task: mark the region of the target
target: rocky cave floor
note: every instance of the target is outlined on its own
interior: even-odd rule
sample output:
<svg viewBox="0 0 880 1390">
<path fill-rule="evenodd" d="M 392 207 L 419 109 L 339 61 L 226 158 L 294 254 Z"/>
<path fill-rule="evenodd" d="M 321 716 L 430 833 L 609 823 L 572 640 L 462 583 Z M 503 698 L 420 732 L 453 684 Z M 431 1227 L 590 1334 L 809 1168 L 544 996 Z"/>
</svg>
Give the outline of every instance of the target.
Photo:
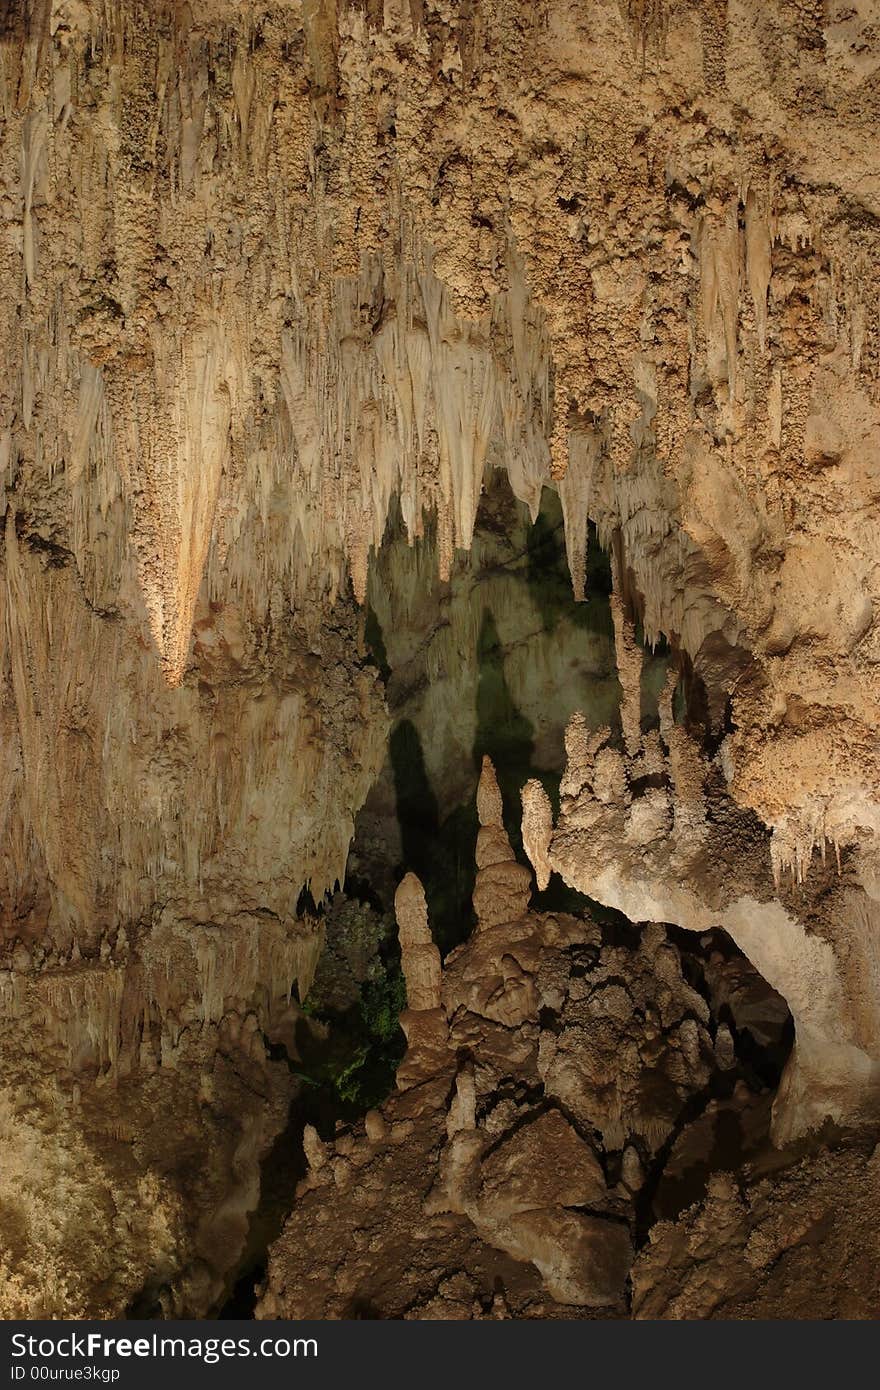
<svg viewBox="0 0 880 1390">
<path fill-rule="evenodd" d="M 657 925 L 638 926 L 587 903 L 579 913 L 530 909 L 531 876 L 509 848 L 494 769 L 487 758 L 480 781 L 473 929 L 440 965 L 421 882 L 410 873 L 396 890 L 399 942 L 381 903 L 338 893 L 327 908 L 325 947 L 297 1034 L 296 1070 L 305 1086 L 291 1110 L 300 1157 L 294 1200 L 289 1187 L 269 1222 L 264 1200 L 256 1218 L 270 1251 L 245 1271 L 219 1316 L 343 1318 L 871 1318 L 877 1316 L 879 1146 L 872 1134 L 826 1130 L 780 1150 L 770 1140 L 771 1110 L 794 1034 L 786 1004 L 720 930 L 695 935 Z"/>
</svg>

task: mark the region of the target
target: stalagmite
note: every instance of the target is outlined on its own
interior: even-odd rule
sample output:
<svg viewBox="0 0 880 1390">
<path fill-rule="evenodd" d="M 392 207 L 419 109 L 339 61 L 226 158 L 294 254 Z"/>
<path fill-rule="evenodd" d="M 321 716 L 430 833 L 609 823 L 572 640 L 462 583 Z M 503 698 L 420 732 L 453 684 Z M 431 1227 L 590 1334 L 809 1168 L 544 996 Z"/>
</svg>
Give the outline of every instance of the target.
<svg viewBox="0 0 880 1390">
<path fill-rule="evenodd" d="M 432 940 L 424 889 L 416 874 L 408 873 L 397 887 L 394 903 L 401 954 L 401 966 L 406 986 L 406 1008 L 400 1016 L 400 1024 L 407 1040 L 407 1052 L 395 1075 L 396 1085 L 401 1092 L 420 1084 L 447 1056 L 448 1025 L 441 998 L 442 967 L 439 950 Z"/>
<path fill-rule="evenodd" d="M 303 1134 L 303 1150 L 310 1168 L 314 1171 L 320 1170 L 327 1161 L 327 1149 L 320 1139 L 316 1130 L 313 1125 L 307 1123 L 304 1127 Z"/>
<path fill-rule="evenodd" d="M 455 1093 L 447 1115 L 446 1126 L 447 1135 L 451 1139 L 456 1133 L 473 1131 L 476 1127 L 476 1090 L 473 1064 L 467 1064 L 456 1073 L 455 1086 Z"/>
<path fill-rule="evenodd" d="M 671 667 L 659 701 L 660 734 L 668 750 L 668 764 L 673 786 L 673 805 L 676 833 L 681 839 L 692 841 L 694 847 L 706 834 L 703 784 L 706 772 L 705 765 L 693 740 L 674 719 L 673 704 L 677 682 L 677 672 Z"/>
<path fill-rule="evenodd" d="M 439 951 L 432 941 L 428 920 L 427 906 L 423 887 L 416 875 L 408 873 L 397 888 L 394 902 L 401 952 L 401 963 L 406 983 L 408 1009 L 415 1011 L 432 1010 L 440 1007 L 440 988 L 441 968 Z"/>
<path fill-rule="evenodd" d="M 622 589 L 621 563 L 616 559 L 616 552 L 612 552 L 613 591 L 610 599 L 614 630 L 618 673 L 621 689 L 621 705 L 620 714 L 626 750 L 629 756 L 633 757 L 638 753 L 641 743 L 641 689 L 642 655 L 636 642 L 634 628 L 625 611 Z"/>
<path fill-rule="evenodd" d="M 584 713 L 578 710 L 572 713 L 565 730 L 565 740 L 566 762 L 560 788 L 562 796 L 577 797 L 591 778 L 596 754 L 611 735 L 607 726 L 591 733 Z"/>
<path fill-rule="evenodd" d="M 870 1142 L 880 1124 L 880 565 L 880 194 L 875 6 L 747 0 L 708 4 L 411 0 L 213 0 L 203 7 L 129 0 L 21 0 L 0 17 L 0 1040 L 0 1317 L 216 1317 L 254 1251 L 286 1126 L 310 1065 L 341 1104 L 368 1114 L 326 1145 L 305 1132 L 304 1223 L 284 1278 L 312 1269 L 316 1303 L 347 1317 L 362 1281 L 401 1316 L 750 1315 L 817 1308 L 864 1315 L 877 1255 L 854 1195 L 877 1187 Z M 741 1040 L 786 1000 L 796 1036 L 773 1101 L 773 1140 L 803 1142 L 803 1169 L 705 1179 L 735 1115 L 744 1137 L 772 1105 L 769 1081 L 753 1104 Z M 522 788 L 522 844 L 540 888 L 562 881 L 644 928 L 600 931 L 586 911 L 530 913 L 530 877 L 500 785 Z M 393 885 L 411 867 L 395 898 L 407 995 L 405 1057 L 395 1022 L 396 952 L 386 950 Z M 318 958 L 351 989 L 342 1010 L 309 1006 Z M 340 1016 L 363 1022 L 368 1057 L 335 1070 Z M 474 936 L 468 941 L 474 760 L 491 746 L 478 782 Z M 726 992 L 730 1021 L 706 1001 L 727 968 L 768 982 Z M 705 1191 L 673 1218 L 645 1226 L 698 1172 Z M 350 1224 L 324 1281 L 335 1202 Z M 351 959 L 327 945 L 340 897 Z M 695 990 L 667 923 L 690 931 Z M 275 1316 L 297 1301 L 281 1280 L 263 1304 Z M 826 1237 L 851 1286 L 817 1263 Z M 829 1118 L 844 1135 L 833 1151 L 821 1142 Z"/>
<path fill-rule="evenodd" d="M 853 897 L 839 903 L 837 916 L 829 922 L 822 888 L 801 907 L 774 899 L 765 838 L 758 827 L 739 822 L 735 857 L 730 852 L 727 825 L 717 802 L 714 821 L 707 818 L 703 786 L 709 770 L 691 734 L 673 721 L 671 704 L 677 677 L 671 668 L 660 701 L 660 732 L 667 749 L 668 778 L 672 782 L 674 815 L 671 824 L 660 806 L 650 805 L 660 788 L 645 788 L 638 797 L 628 782 L 619 783 L 623 760 L 616 754 L 612 777 L 600 769 L 606 749 L 597 752 L 591 769 L 583 724 L 576 722 L 570 739 L 576 773 L 567 772 L 567 784 L 581 789 L 565 797 L 548 849 L 549 864 L 573 887 L 638 922 L 671 922 L 696 933 L 721 925 L 789 1005 L 794 1019 L 796 1042 L 774 1106 L 773 1135 L 779 1146 L 818 1127 L 827 1117 L 859 1125 L 878 1115 L 880 1064 L 880 1011 L 873 990 L 865 987 L 865 961 L 875 955 L 871 946 L 873 912 L 857 912 Z M 632 834 L 633 817 L 643 801 L 649 813 L 639 819 L 650 834 Z M 843 998 L 860 1002 L 845 1007 Z"/>
<path fill-rule="evenodd" d="M 473 904 L 480 929 L 514 920 L 527 910 L 531 887 L 531 876 L 526 868 L 517 862 L 503 823 L 503 805 L 494 766 L 488 755 L 484 755 L 477 793 L 477 808 L 480 825 L 476 850 L 477 873 L 473 894 Z"/>
<path fill-rule="evenodd" d="M 515 858 L 503 822 L 503 810 L 501 794 L 494 767 L 489 756 L 484 754 L 477 791 L 477 811 L 480 827 L 478 834 L 476 853 L 477 867 L 482 870 L 493 864 L 508 862 Z"/>
</svg>

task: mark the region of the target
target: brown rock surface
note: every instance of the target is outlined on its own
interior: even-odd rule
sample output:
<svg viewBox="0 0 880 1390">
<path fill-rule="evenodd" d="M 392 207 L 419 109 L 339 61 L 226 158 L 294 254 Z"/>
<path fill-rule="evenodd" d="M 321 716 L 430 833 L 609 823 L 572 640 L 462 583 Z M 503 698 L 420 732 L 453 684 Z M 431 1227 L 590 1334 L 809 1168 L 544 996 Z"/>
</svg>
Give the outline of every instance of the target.
<svg viewBox="0 0 880 1390">
<path fill-rule="evenodd" d="M 116 1315 L 143 1298 L 176 1315 L 215 1308 L 244 1246 L 266 1156 L 297 1087 L 275 1047 L 289 1053 L 320 942 L 299 901 L 342 882 L 356 814 L 384 760 L 387 717 L 357 611 L 394 502 L 410 542 L 433 528 L 440 579 L 470 544 L 487 471 L 500 467 L 534 520 L 545 485 L 559 491 L 574 597 L 584 598 L 589 520 L 611 554 L 621 729 L 595 730 L 572 692 L 559 813 L 534 786 L 525 796 L 523 842 L 544 887 L 553 869 L 572 887 L 648 929 L 623 948 L 570 914 L 528 914 L 528 870 L 516 858 L 489 773 L 481 786 L 475 936 L 443 971 L 426 933 L 403 943 L 410 997 L 405 1087 L 356 1145 L 379 1210 L 392 1183 L 390 1273 L 376 1276 L 370 1215 L 357 1256 L 330 1269 L 332 1214 L 317 1192 L 352 1193 L 353 1158 L 336 1153 L 303 1195 L 300 1271 L 278 1247 L 266 1301 L 350 1311 L 365 1280 L 377 1308 L 430 1316 L 488 1310 L 497 1273 L 513 1314 L 623 1305 L 624 1220 L 533 1193 L 534 1207 L 503 1215 L 480 1185 L 487 1123 L 501 1106 L 530 1111 L 533 1087 L 585 1144 L 627 1153 L 627 1183 L 673 1138 L 681 1107 L 736 1055 L 734 1031 L 775 1013 L 727 981 L 706 987 L 731 1014 L 722 1033 L 662 926 L 726 931 L 792 1012 L 797 1039 L 773 1111 L 779 1145 L 835 1125 L 871 1136 L 880 1121 L 880 566 L 880 167 L 876 5 L 770 0 L 623 5 L 597 0 L 345 3 L 38 0 L 0 24 L 0 741 L 0 1315 Z M 773 1194 L 737 1198 L 723 1184 L 644 1261 L 644 1306 L 673 1307 L 660 1270 L 696 1260 L 704 1219 L 719 1257 L 702 1261 L 713 1296 L 682 1296 L 695 1314 L 770 1307 L 773 1262 L 753 1285 L 723 1270 L 723 1239 L 777 1250 Z M 653 728 L 640 645 L 665 638 L 672 673 Z M 775 1181 L 831 1210 L 833 1155 Z M 446 1135 L 447 1094 L 464 1067 L 473 1067 L 474 1120 Z M 439 1162 L 455 1207 L 426 1217 L 420 1184 Z M 855 1149 L 839 1160 L 842 1191 L 873 1179 L 871 1161 Z M 846 1260 L 848 1198 L 829 1228 L 836 1259 Z M 790 1256 L 800 1282 L 813 1266 L 809 1239 Z M 522 1077 L 526 1097 L 501 1096 L 508 1076 Z"/>
<path fill-rule="evenodd" d="M 784 1172 L 750 1181 L 743 1191 L 727 1174 L 713 1179 L 707 1198 L 675 1223 L 659 1223 L 633 1269 L 633 1313 L 637 1318 L 815 1319 L 876 1319 L 880 1314 L 880 1288 L 877 1277 L 880 1188 L 880 1155 L 862 1145 L 804 1159 Z"/>
<path fill-rule="evenodd" d="M 676 1139 L 711 1109 L 713 1089 L 729 1065 L 740 1080 L 725 1086 L 733 1122 L 763 1095 L 763 1110 L 743 1141 L 745 1151 L 766 1144 L 767 1092 L 747 1086 L 737 1057 L 718 1063 L 710 1028 L 716 1028 L 704 999 L 684 980 L 682 955 L 662 928 L 647 928 L 637 945 L 618 943 L 590 920 L 524 911 L 515 922 L 480 927 L 447 959 L 442 982 L 442 1029 L 409 1026 L 428 1015 L 404 1014 L 409 1046 L 394 1095 L 362 1125 L 339 1129 L 301 1184 L 283 1234 L 272 1248 L 267 1279 L 256 1311 L 259 1317 L 499 1317 L 498 1297 L 508 1317 L 626 1316 L 633 1252 Z M 701 1167 L 706 1139 L 697 1128 L 692 1155 L 680 1154 L 673 1178 Z M 399 896 L 402 933 L 411 932 L 412 883 Z M 484 766 L 481 808 L 496 807 L 490 763 Z M 484 892 L 491 866 L 478 872 L 476 890 Z"/>
</svg>

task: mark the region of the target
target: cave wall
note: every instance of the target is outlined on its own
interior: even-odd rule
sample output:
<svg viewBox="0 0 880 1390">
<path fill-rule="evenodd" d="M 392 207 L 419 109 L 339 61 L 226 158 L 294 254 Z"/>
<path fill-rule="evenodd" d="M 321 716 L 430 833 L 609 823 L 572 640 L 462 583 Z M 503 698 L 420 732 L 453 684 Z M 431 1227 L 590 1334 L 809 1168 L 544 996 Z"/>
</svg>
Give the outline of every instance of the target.
<svg viewBox="0 0 880 1390">
<path fill-rule="evenodd" d="M 24 0 L 0 35 L 0 479 L 4 507 L 0 631 L 3 1051 L 11 1135 L 53 1134 L 64 1164 L 80 1167 L 85 1110 L 103 1088 L 112 1115 L 121 1074 L 171 1073 L 181 1016 L 193 1033 L 192 1096 L 237 1048 L 244 1019 L 263 1037 L 295 976 L 308 981 L 315 931 L 296 909 L 303 886 L 317 898 L 343 874 L 355 816 L 384 760 L 388 715 L 356 613 L 393 504 L 411 541 L 433 528 L 441 582 L 471 543 L 486 471 L 500 466 L 534 520 L 549 479 L 559 490 L 574 597 L 583 596 L 589 517 L 614 559 L 613 617 L 625 748 L 609 761 L 576 724 L 569 743 L 569 791 L 556 824 L 533 789 L 524 833 L 537 867 L 630 914 L 702 929 L 721 917 L 791 1004 L 799 1035 L 777 1133 L 876 1115 L 880 1050 L 876 564 L 878 474 L 878 70 L 874 6 L 741 0 L 623 6 L 594 0 L 346 3 Z M 699 744 L 668 717 L 661 744 L 640 742 L 636 617 L 649 643 L 662 635 L 705 687 L 709 723 Z M 172 1004 L 153 967 L 179 932 L 194 943 Z M 154 1167 L 136 1104 L 134 1168 L 111 1155 L 102 1194 Z M 240 983 L 235 963 L 254 921 L 279 938 Z M 32 1256 L 36 1204 L 9 1222 L 17 1272 Z M 177 1306 L 204 1309 L 225 1274 L 211 1256 L 206 1276 Z M 228 1201 L 241 1212 L 262 1140 L 252 1140 Z M 136 1262 L 103 1305 L 113 1309 L 154 1276 Z M 199 1239 L 191 1216 L 169 1262 L 179 1273 Z M 259 1133 L 282 1126 L 285 1101 L 263 1096 Z M 609 882 L 595 856 L 599 840 L 619 861 Z M 244 1105 L 229 1077 L 219 1107 Z M 227 1052 L 211 1030 L 233 1015 Z M 213 1124 L 194 1100 L 193 1134 Z"/>
<path fill-rule="evenodd" d="M 421 533 L 423 508 L 436 509 L 441 575 L 471 538 L 485 461 L 500 461 L 533 513 L 548 472 L 560 476 L 575 590 L 580 590 L 586 511 L 619 543 L 651 636 L 664 631 L 697 660 L 718 701 L 732 693 L 737 734 L 730 747 L 734 794 L 773 827 L 779 864 L 799 870 L 822 839 L 862 843 L 876 828 L 873 504 L 877 466 L 876 75 L 868 6 L 827 11 L 792 4 L 631 8 L 595 4 L 453 7 L 294 5 L 111 7 L 39 1 L 3 42 L 5 246 L 3 454 L 9 505 L 41 540 L 69 551 L 90 609 L 105 610 L 126 565 L 137 570 L 139 615 L 172 686 L 185 674 L 198 595 L 264 624 L 278 584 L 305 611 L 308 594 L 335 595 L 349 570 L 359 597 L 395 493 L 411 536 Z"/>
</svg>

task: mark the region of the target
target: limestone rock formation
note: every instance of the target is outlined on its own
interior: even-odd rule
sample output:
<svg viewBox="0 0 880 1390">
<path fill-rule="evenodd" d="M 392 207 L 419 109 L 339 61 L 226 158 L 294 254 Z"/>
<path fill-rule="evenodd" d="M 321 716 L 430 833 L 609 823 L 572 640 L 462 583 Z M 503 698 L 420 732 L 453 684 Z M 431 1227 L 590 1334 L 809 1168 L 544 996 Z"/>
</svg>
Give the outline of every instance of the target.
<svg viewBox="0 0 880 1390">
<path fill-rule="evenodd" d="M 721 925 L 789 1005 L 795 1021 L 796 1044 L 776 1105 L 775 1132 L 780 1143 L 819 1126 L 827 1117 L 843 1124 L 876 1121 L 880 1104 L 880 995 L 877 991 L 877 909 L 849 870 L 827 863 L 798 884 L 785 883 L 775 869 L 767 828 L 732 801 L 723 778 L 723 754 L 711 761 L 702 757 L 697 743 L 672 719 L 672 680 L 661 701 L 660 738 L 652 731 L 624 752 L 609 747 L 607 729 L 587 740 L 582 716 L 574 716 L 567 741 L 569 753 L 559 820 L 549 839 L 544 811 L 541 836 L 523 836 L 543 873 L 547 863 L 578 889 L 635 920 L 669 922 L 697 931 Z M 523 815 L 534 818 L 531 798 L 525 798 Z M 638 672 L 628 698 L 638 700 Z"/>
<path fill-rule="evenodd" d="M 877 1319 L 880 1308 L 876 1274 L 880 1152 L 858 1144 L 849 1149 L 805 1159 L 785 1173 L 755 1174 L 743 1193 L 728 1174 L 715 1175 L 705 1200 L 675 1223 L 660 1223 L 651 1230 L 650 1242 L 633 1269 L 633 1310 L 637 1318 Z"/>
<path fill-rule="evenodd" d="M 544 712 L 545 753 L 566 723 L 565 766 L 524 773 L 522 841 L 544 890 L 566 885 L 641 927 L 639 945 L 600 940 L 586 913 L 531 913 L 504 768 L 481 773 L 473 938 L 441 969 L 416 884 L 400 888 L 401 951 L 410 996 L 400 1094 L 335 1143 L 303 1129 L 314 1166 L 273 1263 L 263 1307 L 354 1310 L 359 1280 L 382 1311 L 533 1316 L 584 1307 L 620 1311 L 634 1241 L 633 1308 L 676 1314 L 771 1308 L 779 1261 L 808 1278 L 811 1237 L 791 1239 L 772 1185 L 812 1210 L 843 1260 L 856 1202 L 831 1212 L 836 1157 L 846 1192 L 876 1180 L 871 1146 L 880 1122 L 880 576 L 876 543 L 880 488 L 880 62 L 873 0 L 654 0 L 467 0 L 14 0 L 0 15 L 0 745 L 0 1314 L 111 1316 L 142 1307 L 198 1316 L 222 1306 L 260 1197 L 261 1163 L 301 1101 L 296 1037 L 320 943 L 319 907 L 343 882 L 356 817 L 386 760 L 389 712 L 366 621 L 427 637 L 387 687 L 437 738 L 436 764 L 469 746 L 454 782 L 468 799 L 482 758 L 446 667 L 472 658 L 484 617 L 479 570 L 452 618 L 410 614 L 422 550 L 369 575 L 391 519 L 410 545 L 430 538 L 440 586 L 459 581 L 487 480 L 502 469 L 516 503 L 535 523 L 550 489 L 562 514 L 573 601 L 588 601 L 591 546 L 608 550 L 619 709 L 605 650 L 578 651 L 576 622 L 556 642 L 534 594 L 492 647 Z M 721 1181 L 645 1250 L 643 1200 L 658 1163 L 686 1166 L 697 1139 L 676 1129 L 688 1100 L 743 1065 L 741 1032 L 772 1037 L 783 999 L 796 1035 L 773 1111 L 774 1142 L 804 1141 L 803 1168 L 734 1190 Z M 742 951 L 740 984 L 723 953 L 694 989 L 667 928 L 708 938 L 722 928 Z M 338 1200 L 370 1207 L 358 1254 L 329 1268 L 330 1184 Z M 645 652 L 661 641 L 670 676 L 656 711 Z M 535 1152 L 557 1156 L 566 1181 L 534 1185 Z M 699 1144 L 725 1129 L 729 1095 L 705 1113 Z M 592 708 L 570 689 L 575 669 L 603 687 Z M 393 1251 L 398 1294 L 376 1274 L 378 1249 Z M 870 1313 L 870 1297 L 838 1295 L 834 1309 Z M 517 605 L 514 582 L 497 584 L 502 617 Z M 823 1151 L 830 1124 L 851 1148 Z M 433 1209 L 419 1185 L 438 1166 Z"/>
<path fill-rule="evenodd" d="M 437 1318 L 619 1316 L 627 1314 L 627 1280 L 647 1212 L 656 1198 L 665 1167 L 691 1125 L 710 1125 L 719 1104 L 734 1122 L 760 1100 L 764 1121 L 749 1122 L 746 1148 L 767 1139 L 767 1091 L 736 1055 L 720 1055 L 731 1035 L 684 976 L 682 956 L 663 928 L 650 928 L 628 945 L 586 918 L 530 912 L 526 898 L 510 914 L 508 889 L 492 874 L 500 862 L 490 858 L 478 871 L 475 894 L 498 905 L 480 921 L 475 935 L 447 958 L 442 977 L 441 1008 L 426 994 L 403 1015 L 410 1043 L 395 1095 L 357 1127 L 343 1127 L 314 1153 L 282 1236 L 273 1249 L 257 1316 Z M 405 970 L 413 937 L 424 929 L 424 897 L 411 875 L 397 893 Z M 485 765 L 481 781 L 482 842 L 501 811 L 492 767 Z M 695 1158 L 678 1160 L 685 1172 L 706 1158 L 705 1137 L 694 1131 Z"/>
<path fill-rule="evenodd" d="M 563 732 L 574 702 L 590 708 L 591 716 L 607 723 L 615 719 L 620 695 L 607 591 L 612 577 L 593 530 L 589 538 L 590 599 L 575 605 L 566 558 L 564 526 L 558 495 L 545 486 L 534 524 L 525 505 L 514 497 L 504 470 L 489 473 L 478 509 L 471 551 L 456 557 L 448 584 L 438 583 L 436 525 L 410 548 L 400 518 L 389 522 L 382 548 L 370 566 L 364 636 L 384 681 L 391 726 L 385 763 L 358 816 L 349 866 L 355 876 L 369 879 L 390 903 L 400 872 L 416 871 L 424 884 L 434 933 L 444 950 L 456 944 L 472 893 L 475 792 L 484 753 L 492 756 L 507 805 L 505 828 L 517 843 L 516 797 L 525 778 L 540 778 L 553 791 L 564 763 Z M 662 684 L 668 659 L 660 650 L 646 665 L 646 685 Z"/>
<path fill-rule="evenodd" d="M 298 978 L 304 991 L 314 967 L 319 938 L 285 933 L 277 922 L 245 916 L 225 928 L 189 921 L 168 910 L 133 940 L 123 930 L 103 940 L 95 958 L 74 950 L 67 960 L 37 944 L 31 954 L 21 943 L 1 965 L 0 991 L 5 1021 L 1 1039 L 0 1142 L 3 1154 L 0 1217 L 0 1318 L 120 1317 L 130 1307 L 159 1310 L 167 1317 L 205 1315 L 221 1297 L 244 1245 L 260 1185 L 260 1162 L 285 1124 L 293 1086 L 287 1066 L 269 1058 L 269 1044 L 283 1029 L 290 1006 L 288 981 Z"/>
</svg>

